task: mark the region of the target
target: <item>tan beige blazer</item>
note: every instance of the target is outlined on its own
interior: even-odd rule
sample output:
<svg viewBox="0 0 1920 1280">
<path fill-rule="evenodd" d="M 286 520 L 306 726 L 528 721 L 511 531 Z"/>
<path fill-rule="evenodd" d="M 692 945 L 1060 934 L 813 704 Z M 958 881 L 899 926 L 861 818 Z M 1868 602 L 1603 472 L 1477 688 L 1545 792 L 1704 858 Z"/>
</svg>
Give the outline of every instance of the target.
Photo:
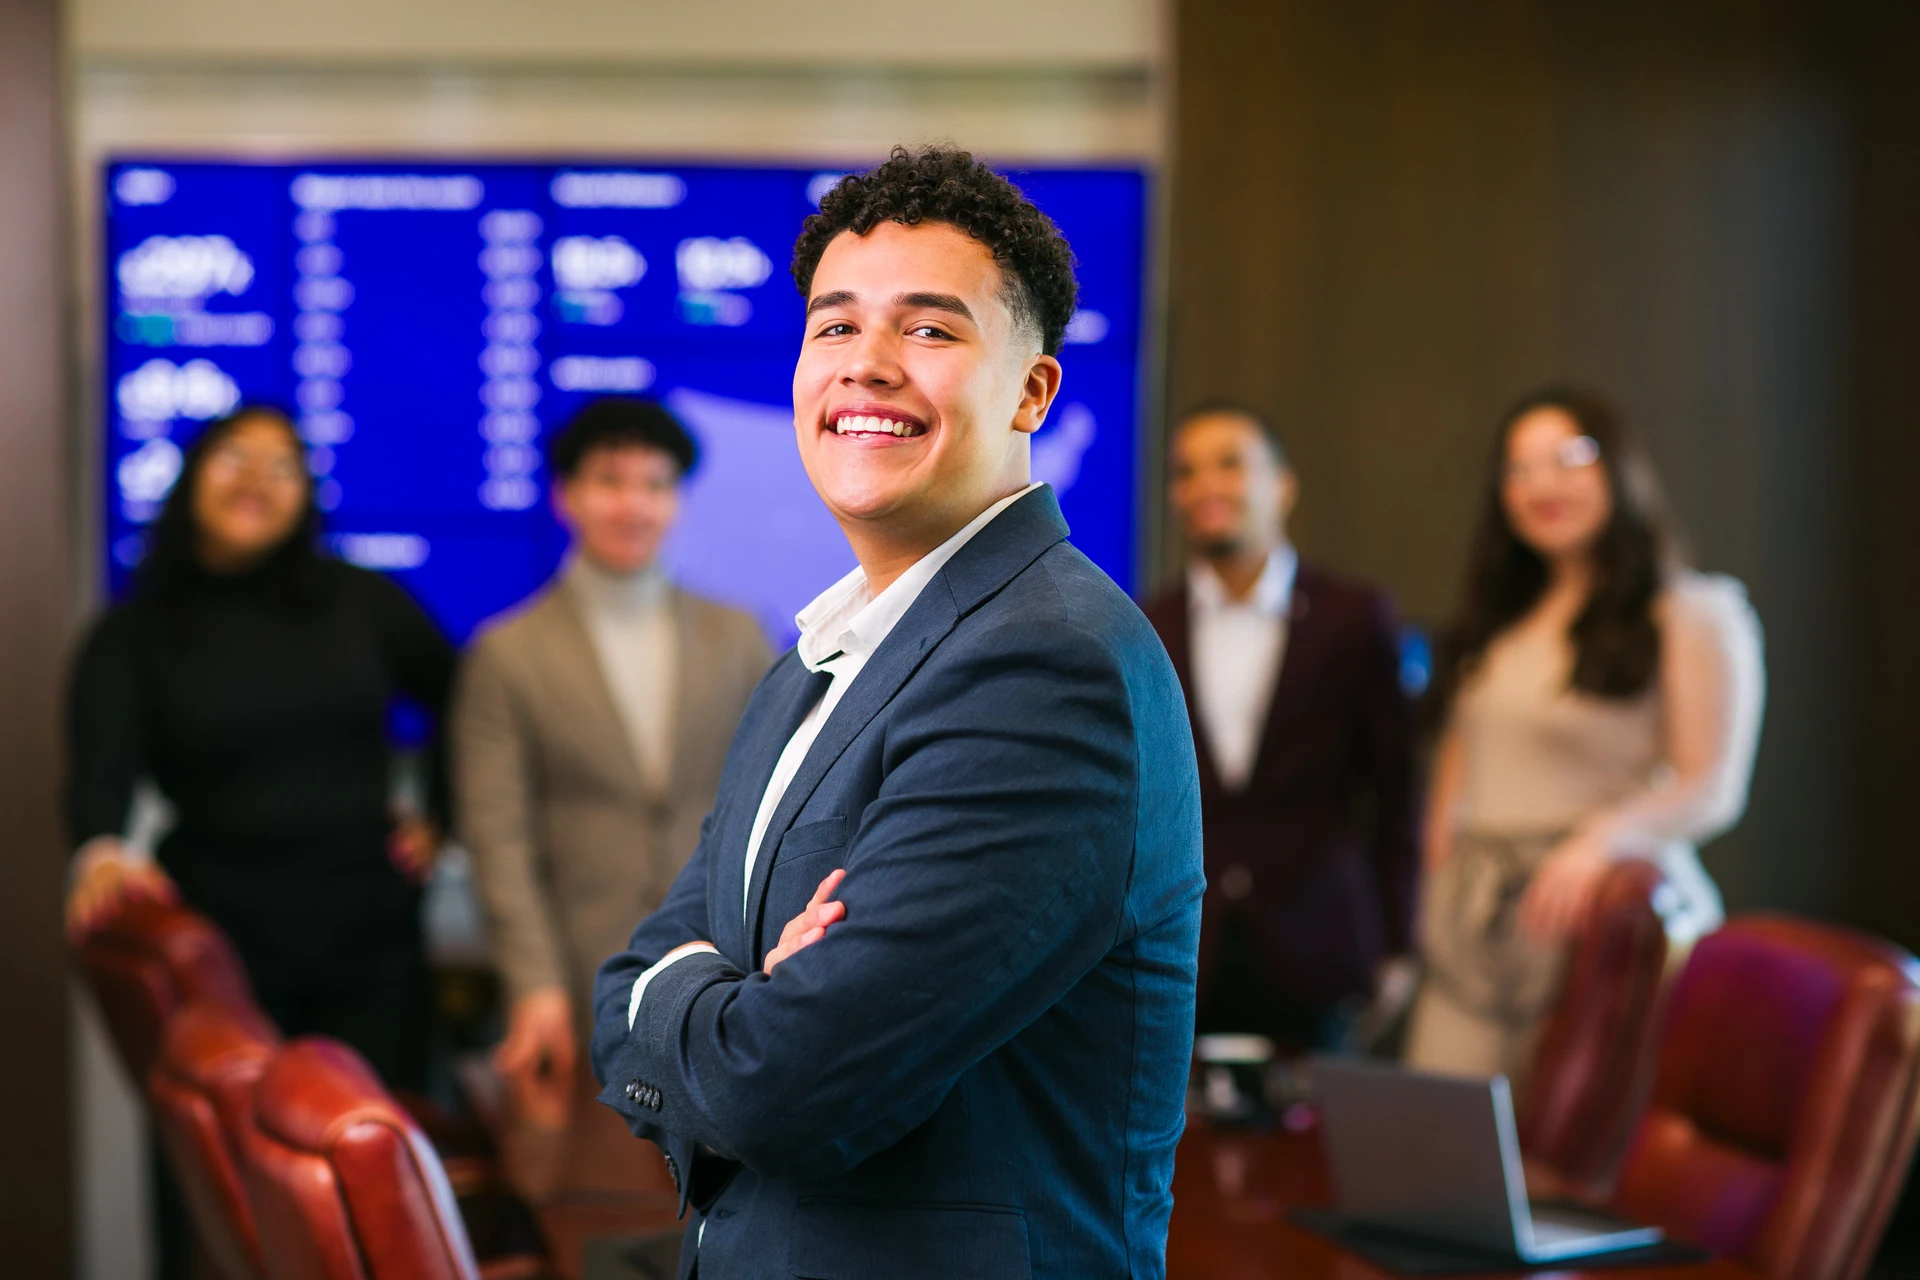
<svg viewBox="0 0 1920 1280">
<path fill-rule="evenodd" d="M 769 647 L 752 617 L 675 588 L 671 605 L 678 625 L 677 703 L 671 717 L 674 748 L 663 793 L 647 792 L 574 592 L 559 578 L 522 606 L 483 627 L 463 662 L 450 720 L 457 831 L 473 856 L 476 879 L 489 921 L 494 957 L 510 1002 L 537 988 L 561 984 L 573 995 L 579 1015 L 588 1013 L 593 975 L 603 959 L 623 948 L 633 927 L 660 904 L 673 878 L 695 850 L 702 821 L 713 803 L 727 749 L 748 697 L 772 660 Z"/>
</svg>

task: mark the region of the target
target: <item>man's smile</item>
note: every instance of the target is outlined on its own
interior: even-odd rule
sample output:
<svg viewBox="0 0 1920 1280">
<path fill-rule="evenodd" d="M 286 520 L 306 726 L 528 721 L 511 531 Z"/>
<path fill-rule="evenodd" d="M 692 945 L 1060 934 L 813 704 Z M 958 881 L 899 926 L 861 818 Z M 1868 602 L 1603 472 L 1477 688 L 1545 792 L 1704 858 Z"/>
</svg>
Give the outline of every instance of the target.
<svg viewBox="0 0 1920 1280">
<path fill-rule="evenodd" d="M 881 406 L 853 406 L 833 411 L 827 422 L 827 429 L 837 436 L 856 439 L 915 438 L 927 435 L 928 426 L 916 417 L 898 410 Z"/>
</svg>

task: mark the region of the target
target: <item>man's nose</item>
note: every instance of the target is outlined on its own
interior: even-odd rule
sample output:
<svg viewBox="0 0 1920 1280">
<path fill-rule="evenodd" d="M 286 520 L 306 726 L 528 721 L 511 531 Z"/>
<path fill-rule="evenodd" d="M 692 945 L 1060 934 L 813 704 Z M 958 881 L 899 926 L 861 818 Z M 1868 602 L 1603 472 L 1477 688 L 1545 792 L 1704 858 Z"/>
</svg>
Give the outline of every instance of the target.
<svg viewBox="0 0 1920 1280">
<path fill-rule="evenodd" d="M 863 334 L 855 346 L 848 352 L 842 373 L 842 382 L 873 387 L 896 387 L 904 381 L 904 371 L 898 358 L 897 348 L 888 334 Z"/>
</svg>

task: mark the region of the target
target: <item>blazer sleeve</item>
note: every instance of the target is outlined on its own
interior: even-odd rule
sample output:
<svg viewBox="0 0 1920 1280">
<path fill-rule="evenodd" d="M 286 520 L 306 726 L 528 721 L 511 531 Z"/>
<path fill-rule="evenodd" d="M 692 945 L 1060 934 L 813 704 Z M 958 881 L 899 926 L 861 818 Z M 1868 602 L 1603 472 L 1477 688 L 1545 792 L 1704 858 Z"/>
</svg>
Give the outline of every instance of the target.
<svg viewBox="0 0 1920 1280">
<path fill-rule="evenodd" d="M 1401 681 L 1398 621 L 1389 599 L 1375 592 L 1367 598 L 1365 660 L 1361 696 L 1360 770 L 1373 793 L 1372 852 L 1386 953 L 1398 956 L 1410 950 L 1419 869 L 1418 808 L 1414 747 L 1414 709 Z"/>
<path fill-rule="evenodd" d="M 891 710 L 879 794 L 865 809 L 846 853 L 845 918 L 819 943 L 786 960 L 772 975 L 743 973 L 719 955 L 693 955 L 661 972 L 649 987 L 632 1034 L 600 1060 L 603 1078 L 649 1082 L 659 1105 L 640 1112 L 612 1087 L 601 1097 L 617 1110 L 767 1173 L 845 1170 L 894 1143 L 933 1112 L 958 1077 L 1045 1012 L 1121 941 L 1155 922 L 1126 919 L 1138 795 L 1136 750 L 1127 689 L 1117 658 L 1098 637 L 1023 619 L 971 643 L 971 656 L 924 671 L 900 691 Z"/>
<path fill-rule="evenodd" d="M 457 800 L 457 828 L 474 861 L 475 878 L 489 921 L 495 957 L 510 1003 L 539 988 L 567 985 L 566 970 L 535 817 L 538 803 L 529 720 L 518 698 L 507 661 L 492 637 L 482 636 L 463 667 L 452 706 L 450 740 Z"/>
</svg>

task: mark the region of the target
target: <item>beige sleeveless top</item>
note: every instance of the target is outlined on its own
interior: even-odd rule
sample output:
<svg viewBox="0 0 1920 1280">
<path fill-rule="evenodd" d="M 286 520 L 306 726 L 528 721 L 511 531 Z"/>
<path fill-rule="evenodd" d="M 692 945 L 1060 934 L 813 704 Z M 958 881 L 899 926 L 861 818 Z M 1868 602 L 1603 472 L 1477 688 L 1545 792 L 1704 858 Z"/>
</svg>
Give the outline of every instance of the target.
<svg viewBox="0 0 1920 1280">
<path fill-rule="evenodd" d="M 1736 579 L 1678 571 L 1656 605 L 1663 645 L 1662 672 L 1648 692 L 1628 701 L 1601 699 L 1569 688 L 1573 649 L 1568 635 L 1534 628 L 1509 632 L 1493 641 L 1473 677 L 1463 687 L 1451 714 L 1464 764 L 1457 822 L 1462 831 L 1512 836 L 1591 829 L 1616 853 L 1660 860 L 1685 902 L 1709 928 L 1721 913 L 1718 895 L 1697 858 L 1696 846 L 1732 826 L 1744 810 L 1764 704 L 1765 685 L 1760 624 Z M 1708 718 L 1702 728 L 1715 744 L 1710 766 L 1688 779 L 1677 776 L 1666 756 L 1670 681 L 1691 681 L 1686 713 Z"/>
</svg>

